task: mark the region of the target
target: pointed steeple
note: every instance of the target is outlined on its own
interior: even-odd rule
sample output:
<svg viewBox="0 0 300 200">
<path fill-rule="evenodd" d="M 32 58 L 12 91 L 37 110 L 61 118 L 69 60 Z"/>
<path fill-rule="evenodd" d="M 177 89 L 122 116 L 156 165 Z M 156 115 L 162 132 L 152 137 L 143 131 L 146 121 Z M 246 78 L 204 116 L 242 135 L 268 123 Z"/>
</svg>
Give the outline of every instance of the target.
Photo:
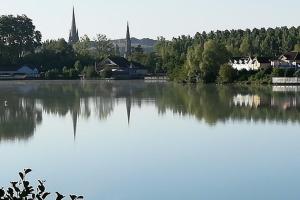
<svg viewBox="0 0 300 200">
<path fill-rule="evenodd" d="M 76 26 L 75 11 L 75 10 L 73 6 L 72 22 L 71 28 L 69 36 L 69 44 L 74 44 L 78 42 L 79 40 L 78 30 Z"/>
<path fill-rule="evenodd" d="M 129 24 L 127 21 L 127 25 L 126 40 L 126 47 L 125 58 L 128 59 L 131 55 L 131 40 L 130 33 Z"/>
</svg>

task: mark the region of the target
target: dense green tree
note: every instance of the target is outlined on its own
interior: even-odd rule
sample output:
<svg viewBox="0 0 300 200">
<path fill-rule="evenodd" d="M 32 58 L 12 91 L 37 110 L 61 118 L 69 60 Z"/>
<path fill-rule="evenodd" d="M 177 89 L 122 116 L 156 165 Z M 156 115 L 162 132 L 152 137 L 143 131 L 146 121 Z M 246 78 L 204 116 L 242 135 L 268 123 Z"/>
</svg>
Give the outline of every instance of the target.
<svg viewBox="0 0 300 200">
<path fill-rule="evenodd" d="M 218 72 L 219 72 L 220 66 L 228 62 L 229 58 L 229 53 L 224 45 L 213 40 L 210 40 L 205 43 L 203 52 L 202 57 L 202 62 L 200 68 L 202 78 L 204 82 L 213 82 L 216 80 Z"/>
<path fill-rule="evenodd" d="M 187 71 L 188 78 L 193 82 L 198 80 L 199 79 L 200 71 L 200 65 L 202 61 L 202 59 L 203 47 L 199 45 L 194 45 L 188 49 L 186 63 L 185 62 L 185 67 Z"/>
<path fill-rule="evenodd" d="M 35 26 L 33 25 L 32 20 L 25 15 L 19 15 L 15 16 L 9 15 L 0 16 L 0 64 L 17 64 L 21 58 L 22 58 L 28 53 L 33 53 L 35 49 L 40 45 L 41 41 L 41 34 L 39 31 L 35 30 Z"/>
<path fill-rule="evenodd" d="M 294 47 L 294 51 L 296 51 L 300 52 L 300 44 L 296 44 Z"/>
<path fill-rule="evenodd" d="M 133 48 L 132 54 L 130 58 L 131 60 L 141 63 L 145 64 L 146 62 L 147 56 L 144 52 L 143 47 L 142 49 L 141 45 L 137 45 L 139 46 Z"/>
<path fill-rule="evenodd" d="M 67 43 L 64 39 L 60 39 L 58 40 L 49 40 L 43 43 L 41 48 L 40 50 L 35 56 L 38 60 L 37 65 L 42 66 L 44 70 L 47 70 L 55 68 L 60 70 L 65 66 L 69 67 L 69 68 L 73 67 L 74 64 L 76 59 L 74 51 L 72 46 Z"/>
<path fill-rule="evenodd" d="M 74 65 L 74 69 L 75 69 L 79 72 L 81 72 L 83 69 L 83 67 L 80 61 L 78 60 L 77 60 Z"/>
<path fill-rule="evenodd" d="M 88 78 L 93 78 L 97 77 L 97 72 L 96 74 L 95 67 L 93 66 L 85 66 L 83 70 L 83 72 L 87 79 Z"/>
<path fill-rule="evenodd" d="M 112 42 L 105 36 L 107 35 L 99 34 L 98 34 L 95 39 L 94 44 L 95 49 L 94 54 L 94 59 L 99 60 L 101 60 L 105 58 L 110 55 L 113 55 L 114 53 L 114 46 Z"/>
<path fill-rule="evenodd" d="M 159 67 L 165 70 L 169 76 L 177 73 L 181 73 L 181 69 L 188 69 L 186 80 L 194 80 L 195 75 L 194 70 L 196 65 L 191 62 L 193 59 L 193 51 L 189 49 L 198 44 L 202 49 L 205 43 L 210 40 L 214 40 L 218 44 L 226 46 L 226 51 L 232 56 L 267 56 L 273 59 L 288 51 L 296 50 L 300 50 L 297 44 L 300 44 L 300 27 L 293 27 L 289 28 L 285 27 L 278 27 L 274 29 L 272 28 L 265 29 L 265 28 L 249 30 L 251 29 L 243 30 L 229 30 L 212 32 L 206 33 L 207 32 L 197 33 L 194 37 L 186 36 L 180 36 L 169 41 L 164 38 L 159 38 L 155 50 L 157 54 L 157 63 Z M 244 73 L 242 79 L 251 76 L 252 72 L 250 73 Z M 203 65 L 203 55 L 202 57 L 201 66 L 205 67 L 207 65 Z"/>
<path fill-rule="evenodd" d="M 83 65 L 89 65 L 94 63 L 94 59 L 92 53 L 92 42 L 88 36 L 86 35 L 80 38 L 80 41 L 73 45 L 74 49 L 77 59 L 81 61 Z"/>
<path fill-rule="evenodd" d="M 158 58 L 155 52 L 151 52 L 146 54 L 146 59 L 144 64 L 148 69 L 150 73 L 160 73 L 161 69 L 159 67 Z"/>
<path fill-rule="evenodd" d="M 248 37 L 245 37 L 242 41 L 241 46 L 240 44 L 240 49 L 239 49 L 242 55 L 249 55 L 250 57 L 251 53 L 251 43 Z"/>
<path fill-rule="evenodd" d="M 235 79 L 237 75 L 237 71 L 234 69 L 229 64 L 225 64 L 221 66 L 219 72 L 219 82 L 224 83 L 232 83 Z"/>
</svg>

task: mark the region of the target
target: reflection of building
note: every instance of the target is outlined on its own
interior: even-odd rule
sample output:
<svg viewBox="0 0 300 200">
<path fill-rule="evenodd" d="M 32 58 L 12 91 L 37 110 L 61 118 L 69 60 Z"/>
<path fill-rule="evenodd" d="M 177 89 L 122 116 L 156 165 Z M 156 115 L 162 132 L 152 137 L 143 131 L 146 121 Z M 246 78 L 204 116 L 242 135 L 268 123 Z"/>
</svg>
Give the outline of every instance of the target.
<svg viewBox="0 0 300 200">
<path fill-rule="evenodd" d="M 257 108 L 261 103 L 261 98 L 257 95 L 242 95 L 240 94 L 233 97 L 233 102 L 235 106 L 240 106 L 240 107 L 244 106 L 249 107 L 255 107 Z"/>
<path fill-rule="evenodd" d="M 300 96 L 299 94 L 300 90 L 300 86 L 273 86 L 273 87 L 272 91 L 277 93 L 277 95 L 272 96 L 271 101 L 271 106 L 274 107 L 278 107 L 284 110 L 286 110 L 290 108 L 296 108 L 300 106 Z"/>
<path fill-rule="evenodd" d="M 300 98 L 296 96 L 285 96 L 284 98 L 280 98 L 273 96 L 271 99 L 271 106 L 274 107 L 278 107 L 284 110 L 286 110 L 290 108 L 295 108 L 300 104 L 297 102 L 300 102 Z"/>
<path fill-rule="evenodd" d="M 300 92 L 300 86 L 273 86 L 272 89 L 273 92 Z"/>
</svg>

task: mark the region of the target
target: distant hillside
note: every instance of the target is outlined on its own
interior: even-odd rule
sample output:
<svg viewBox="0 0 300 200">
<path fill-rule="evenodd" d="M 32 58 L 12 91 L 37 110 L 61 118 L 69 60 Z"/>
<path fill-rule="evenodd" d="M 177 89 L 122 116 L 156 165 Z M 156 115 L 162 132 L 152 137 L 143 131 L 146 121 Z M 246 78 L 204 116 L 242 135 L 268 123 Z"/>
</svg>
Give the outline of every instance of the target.
<svg viewBox="0 0 300 200">
<path fill-rule="evenodd" d="M 137 47 L 135 46 L 141 45 L 145 52 L 152 52 L 154 49 L 155 44 L 156 46 L 157 40 L 149 39 L 150 38 L 138 39 L 133 37 L 132 39 L 131 37 L 132 47 Z M 126 39 L 119 39 L 115 40 L 112 40 L 113 43 L 118 45 L 120 48 L 121 53 L 124 53 L 125 51 L 126 43 Z"/>
</svg>

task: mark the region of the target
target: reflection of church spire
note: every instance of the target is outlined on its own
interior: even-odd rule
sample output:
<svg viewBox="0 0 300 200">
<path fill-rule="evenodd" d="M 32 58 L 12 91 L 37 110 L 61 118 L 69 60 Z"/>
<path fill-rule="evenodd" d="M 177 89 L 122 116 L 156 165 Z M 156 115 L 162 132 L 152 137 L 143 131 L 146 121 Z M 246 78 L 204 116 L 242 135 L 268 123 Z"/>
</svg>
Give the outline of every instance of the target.
<svg viewBox="0 0 300 200">
<path fill-rule="evenodd" d="M 131 109 L 131 103 L 132 105 L 131 99 L 132 98 L 128 97 L 126 99 L 126 106 L 127 112 L 128 126 L 130 123 Z"/>
<path fill-rule="evenodd" d="M 73 125 L 74 139 L 75 140 L 76 140 L 76 136 L 77 126 L 78 117 L 78 113 L 76 111 L 72 113 Z"/>
</svg>

